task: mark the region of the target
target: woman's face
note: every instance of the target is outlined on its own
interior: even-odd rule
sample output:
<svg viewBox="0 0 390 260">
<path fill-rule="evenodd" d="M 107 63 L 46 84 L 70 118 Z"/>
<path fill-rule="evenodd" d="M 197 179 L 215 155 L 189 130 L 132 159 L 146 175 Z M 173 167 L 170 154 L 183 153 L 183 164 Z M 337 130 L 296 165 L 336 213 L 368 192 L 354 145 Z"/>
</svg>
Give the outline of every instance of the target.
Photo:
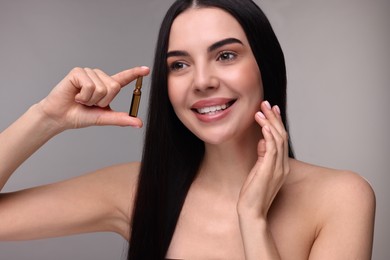
<svg viewBox="0 0 390 260">
<path fill-rule="evenodd" d="M 257 64 L 244 31 L 234 17 L 219 8 L 191 8 L 179 15 L 172 24 L 169 41 L 167 62 L 169 71 L 168 78 L 168 91 L 169 97 L 176 114 L 186 127 L 206 143 L 219 144 L 235 138 L 239 138 L 255 125 L 254 116 L 255 112 L 259 110 L 260 103 L 263 98 L 263 92 L 261 75 Z"/>
</svg>

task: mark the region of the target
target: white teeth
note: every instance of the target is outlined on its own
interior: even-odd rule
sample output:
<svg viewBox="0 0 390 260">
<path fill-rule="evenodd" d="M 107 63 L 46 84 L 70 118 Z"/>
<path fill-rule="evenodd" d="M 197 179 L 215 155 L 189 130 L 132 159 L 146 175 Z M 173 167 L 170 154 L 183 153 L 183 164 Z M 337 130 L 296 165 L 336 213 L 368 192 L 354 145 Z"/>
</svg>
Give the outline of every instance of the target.
<svg viewBox="0 0 390 260">
<path fill-rule="evenodd" d="M 207 107 L 197 109 L 197 112 L 201 114 L 209 114 L 207 113 L 213 114 L 218 111 L 224 110 L 225 109 L 229 107 L 229 105 L 227 104 L 222 104 L 224 105 L 220 105 Z"/>
</svg>

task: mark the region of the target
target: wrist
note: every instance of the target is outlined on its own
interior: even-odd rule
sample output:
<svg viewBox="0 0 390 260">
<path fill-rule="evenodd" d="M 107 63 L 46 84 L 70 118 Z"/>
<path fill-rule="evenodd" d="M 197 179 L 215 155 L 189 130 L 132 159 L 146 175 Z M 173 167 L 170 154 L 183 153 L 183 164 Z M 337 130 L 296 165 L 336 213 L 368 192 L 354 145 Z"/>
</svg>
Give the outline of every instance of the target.
<svg viewBox="0 0 390 260">
<path fill-rule="evenodd" d="M 236 208 L 237 214 L 240 220 L 249 221 L 266 221 L 267 219 L 267 212 L 264 211 L 254 207 L 246 206 L 246 205 L 242 203 L 238 203 Z"/>
<path fill-rule="evenodd" d="M 250 215 L 239 215 L 239 221 L 240 231 L 242 239 L 244 246 L 245 255 L 246 259 L 270 259 L 275 260 L 280 258 L 279 254 L 270 229 L 269 224 L 266 218 Z"/>
<path fill-rule="evenodd" d="M 250 227 L 255 227 L 259 229 L 263 229 L 266 230 L 268 225 L 268 222 L 266 217 L 256 216 L 249 214 L 238 214 L 238 216 L 239 222 L 241 227 L 247 227 L 252 228 Z"/>
<path fill-rule="evenodd" d="M 45 109 L 45 100 L 42 100 L 42 101 L 38 103 L 31 106 L 27 112 L 28 113 L 30 114 L 30 118 L 34 121 L 36 126 L 38 127 L 49 136 L 54 136 L 58 134 L 66 129 L 66 127 L 57 120 L 50 116 Z"/>
</svg>

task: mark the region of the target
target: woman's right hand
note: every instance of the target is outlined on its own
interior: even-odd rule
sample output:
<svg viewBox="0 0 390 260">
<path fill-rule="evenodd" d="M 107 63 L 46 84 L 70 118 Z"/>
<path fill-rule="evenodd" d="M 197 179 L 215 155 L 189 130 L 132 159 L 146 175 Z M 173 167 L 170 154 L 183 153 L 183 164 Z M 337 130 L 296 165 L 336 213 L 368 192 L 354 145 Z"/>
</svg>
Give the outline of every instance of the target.
<svg viewBox="0 0 390 260">
<path fill-rule="evenodd" d="M 47 117 L 54 121 L 62 129 L 79 128 L 96 125 L 111 125 L 141 127 L 143 122 L 138 118 L 130 117 L 126 112 L 116 112 L 110 109 L 109 105 L 122 88 L 134 80 L 139 76 L 144 76 L 149 75 L 150 69 L 146 67 L 136 67 L 131 69 L 125 70 L 114 75 L 110 76 L 98 69 L 82 68 L 75 68 L 51 91 L 49 95 L 38 104 Z"/>
</svg>

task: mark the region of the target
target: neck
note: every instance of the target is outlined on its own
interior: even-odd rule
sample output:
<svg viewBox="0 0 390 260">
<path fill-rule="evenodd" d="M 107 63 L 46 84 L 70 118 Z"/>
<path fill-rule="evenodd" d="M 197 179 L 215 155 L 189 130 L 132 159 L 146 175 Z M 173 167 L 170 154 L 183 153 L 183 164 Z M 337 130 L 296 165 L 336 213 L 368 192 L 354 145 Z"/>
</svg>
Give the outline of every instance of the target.
<svg viewBox="0 0 390 260">
<path fill-rule="evenodd" d="M 197 179 L 203 184 L 222 192 L 235 193 L 237 197 L 244 181 L 256 162 L 257 158 L 257 145 L 261 137 L 261 132 L 258 125 L 254 125 L 251 129 L 249 129 L 246 135 L 239 137 L 219 145 L 205 144 L 205 156 L 201 166 L 199 174 Z"/>
</svg>

